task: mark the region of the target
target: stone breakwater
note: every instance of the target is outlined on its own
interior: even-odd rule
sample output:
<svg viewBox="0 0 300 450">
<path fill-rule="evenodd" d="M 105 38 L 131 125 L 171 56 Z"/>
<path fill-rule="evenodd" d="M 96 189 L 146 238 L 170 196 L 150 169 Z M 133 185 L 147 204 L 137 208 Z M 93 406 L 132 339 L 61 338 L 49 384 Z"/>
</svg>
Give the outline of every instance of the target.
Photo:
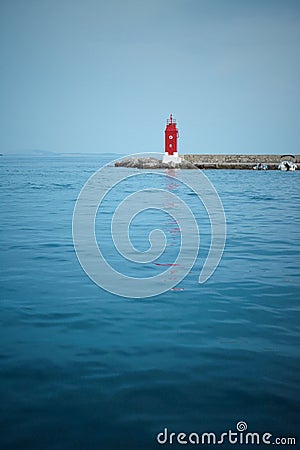
<svg viewBox="0 0 300 450">
<path fill-rule="evenodd" d="M 147 169 L 166 169 L 170 168 L 189 169 L 245 169 L 252 170 L 255 165 L 259 163 L 267 164 L 269 170 L 277 170 L 279 165 L 282 160 L 290 160 L 300 165 L 300 155 L 293 156 L 291 155 L 246 155 L 232 154 L 228 155 L 198 154 L 187 154 L 185 155 L 181 155 L 182 161 L 180 164 L 170 163 L 167 164 L 158 159 L 153 157 L 147 158 L 140 158 L 136 157 L 126 158 L 115 163 L 115 167 L 121 167 Z"/>
<path fill-rule="evenodd" d="M 130 157 L 132 158 L 127 158 L 116 162 L 114 166 L 118 167 L 136 168 L 143 169 L 172 169 L 176 168 L 185 169 L 197 169 L 197 167 L 190 162 L 183 159 L 180 164 L 176 164 L 172 162 L 170 163 L 164 163 L 160 160 L 154 157 L 146 158 Z"/>
<path fill-rule="evenodd" d="M 203 169 L 252 169 L 256 164 L 261 163 L 266 164 L 269 170 L 277 170 L 279 165 L 282 160 L 290 160 L 298 164 L 300 163 L 300 155 L 278 155 L 266 154 L 268 155 L 252 154 L 247 155 L 239 154 L 187 154 L 183 156 L 185 160 L 193 164 L 198 168 Z"/>
</svg>

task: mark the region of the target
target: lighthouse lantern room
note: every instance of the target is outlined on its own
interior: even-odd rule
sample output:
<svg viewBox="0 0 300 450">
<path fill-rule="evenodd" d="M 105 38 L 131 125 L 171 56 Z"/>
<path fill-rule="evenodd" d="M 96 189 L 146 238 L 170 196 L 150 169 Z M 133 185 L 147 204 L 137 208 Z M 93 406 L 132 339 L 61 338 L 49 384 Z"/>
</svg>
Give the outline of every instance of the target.
<svg viewBox="0 0 300 450">
<path fill-rule="evenodd" d="M 177 146 L 177 140 L 179 136 L 177 127 L 176 126 L 176 120 L 173 119 L 172 115 L 171 113 L 169 119 L 167 119 L 167 122 L 165 132 L 165 149 L 163 159 L 163 163 L 168 163 L 172 162 L 176 164 L 177 164 L 181 163 L 181 159 L 178 155 Z"/>
</svg>

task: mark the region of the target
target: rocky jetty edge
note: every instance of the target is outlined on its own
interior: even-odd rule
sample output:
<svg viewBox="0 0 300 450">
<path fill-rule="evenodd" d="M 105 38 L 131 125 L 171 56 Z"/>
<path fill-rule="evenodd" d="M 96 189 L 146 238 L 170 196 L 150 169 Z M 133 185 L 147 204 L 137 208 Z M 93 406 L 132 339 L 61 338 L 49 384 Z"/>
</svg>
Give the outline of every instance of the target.
<svg viewBox="0 0 300 450">
<path fill-rule="evenodd" d="M 278 166 L 283 159 L 288 159 L 300 166 L 300 155 L 273 155 L 269 154 L 265 155 L 250 154 L 246 155 L 230 154 L 215 155 L 211 154 L 186 154 L 181 156 L 182 160 L 180 164 L 172 163 L 163 163 L 160 159 L 153 157 L 129 157 L 116 162 L 115 167 L 122 167 L 144 169 L 241 169 L 252 170 L 255 165 L 261 163 L 267 165 L 269 170 L 278 170 Z"/>
<path fill-rule="evenodd" d="M 115 167 L 137 168 L 140 169 L 199 169 L 195 165 L 183 159 L 182 159 L 181 163 L 177 164 L 173 162 L 167 163 L 163 163 L 162 160 L 152 157 L 147 158 L 143 157 L 133 157 L 129 158 L 126 158 L 122 160 L 115 163 Z"/>
</svg>

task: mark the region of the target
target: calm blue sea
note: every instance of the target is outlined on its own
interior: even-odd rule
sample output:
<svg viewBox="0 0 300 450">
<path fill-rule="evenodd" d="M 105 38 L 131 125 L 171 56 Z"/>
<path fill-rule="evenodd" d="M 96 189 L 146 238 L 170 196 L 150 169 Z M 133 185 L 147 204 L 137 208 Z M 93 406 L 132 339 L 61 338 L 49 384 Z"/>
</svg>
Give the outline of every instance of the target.
<svg viewBox="0 0 300 450">
<path fill-rule="evenodd" d="M 17 158 L 3 156 L 1 160 L 1 216 L 0 415 L 0 449 L 140 450 L 144 449 L 197 447 L 197 445 L 158 444 L 155 437 L 167 427 L 169 433 L 195 433 L 236 431 L 236 422 L 245 421 L 250 432 L 273 434 L 271 440 L 277 437 L 297 437 L 299 446 L 300 389 L 299 385 L 300 291 L 299 267 L 300 259 L 300 171 L 294 173 L 223 170 L 204 172 L 216 187 L 224 206 L 227 222 L 227 243 L 221 263 L 212 277 L 201 286 L 197 280 L 209 245 L 209 221 L 193 195 L 163 173 L 154 186 L 180 194 L 195 213 L 201 230 L 202 245 L 194 268 L 176 289 L 148 299 L 128 299 L 108 293 L 92 282 L 82 269 L 77 259 L 72 240 L 72 215 L 77 196 L 87 179 L 108 160 L 102 157 Z M 132 229 L 132 239 L 138 249 L 147 249 L 149 233 L 153 227 L 164 226 L 170 243 L 164 261 L 167 265 L 178 249 L 178 229 L 164 214 L 147 212 L 137 217 Z M 104 212 L 98 219 L 103 222 L 102 246 L 117 270 L 123 267 L 132 276 L 150 275 L 164 266 L 126 264 L 111 248 L 108 234 L 110 218 L 125 190 L 119 189 L 104 203 Z M 253 446 L 226 444 L 219 448 L 245 448 Z M 219 447 L 205 444 L 204 448 Z M 190 170 L 191 177 L 198 175 Z"/>
</svg>

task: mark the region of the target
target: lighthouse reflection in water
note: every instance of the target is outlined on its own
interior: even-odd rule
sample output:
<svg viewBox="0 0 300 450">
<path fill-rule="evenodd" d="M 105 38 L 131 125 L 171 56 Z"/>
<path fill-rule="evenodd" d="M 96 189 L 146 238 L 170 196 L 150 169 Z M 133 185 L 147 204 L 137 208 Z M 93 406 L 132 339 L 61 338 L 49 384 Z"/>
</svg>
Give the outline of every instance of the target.
<svg viewBox="0 0 300 450">
<path fill-rule="evenodd" d="M 201 224 L 206 221 L 209 228 L 209 220 L 206 212 L 196 194 L 177 178 L 177 171 L 170 169 L 166 171 L 152 172 L 145 171 L 141 174 L 125 178 L 106 195 L 99 208 L 96 220 L 96 236 L 99 247 L 106 261 L 117 271 L 129 277 L 140 278 L 153 278 L 153 283 L 160 283 L 162 292 L 171 285 L 170 290 L 184 290 L 186 279 L 180 276 L 183 270 L 189 271 L 190 258 L 177 258 L 182 248 L 182 230 L 177 221 L 184 220 L 182 209 L 183 202 L 193 213 L 196 220 L 201 219 Z M 135 251 L 141 253 L 149 251 L 151 245 L 155 246 L 152 236 L 153 230 L 161 230 L 165 237 L 165 245 L 161 254 L 149 262 L 141 263 L 135 262 L 133 252 L 122 259 L 115 247 L 115 242 L 124 240 L 124 230 L 128 226 L 129 239 Z M 126 201 L 136 191 L 145 192 L 144 197 L 140 196 L 140 204 L 134 206 L 139 211 L 128 224 L 123 223 L 121 218 L 114 236 L 111 235 L 111 223 L 107 213 L 118 207 L 121 202 Z M 152 194 L 160 196 L 160 209 L 151 205 Z M 188 254 L 192 252 L 197 255 L 197 250 L 192 245 L 192 241 L 187 243 L 190 248 L 186 248 L 185 240 L 185 250 Z M 193 282 L 197 283 L 201 268 L 197 267 L 198 272 L 193 274 Z M 166 274 L 158 279 L 154 279 L 158 274 Z M 196 231 L 191 229 L 191 234 Z"/>
<path fill-rule="evenodd" d="M 177 250 L 181 243 L 181 233 L 180 229 L 176 220 L 172 215 L 168 215 L 166 222 L 166 227 L 167 233 L 169 237 L 167 247 L 175 247 Z M 179 189 L 179 184 L 175 177 L 176 177 L 176 171 L 173 169 L 167 169 L 166 172 L 166 189 L 169 191 L 175 191 Z M 168 265 L 172 266 L 172 268 L 169 272 L 168 278 L 172 280 L 176 280 L 177 264 L 169 262 Z M 172 214 L 172 210 L 176 210 L 177 205 L 178 207 L 178 202 L 174 201 L 166 204 L 166 208 Z M 182 291 L 185 289 L 181 286 L 172 287 L 171 290 Z"/>
</svg>

